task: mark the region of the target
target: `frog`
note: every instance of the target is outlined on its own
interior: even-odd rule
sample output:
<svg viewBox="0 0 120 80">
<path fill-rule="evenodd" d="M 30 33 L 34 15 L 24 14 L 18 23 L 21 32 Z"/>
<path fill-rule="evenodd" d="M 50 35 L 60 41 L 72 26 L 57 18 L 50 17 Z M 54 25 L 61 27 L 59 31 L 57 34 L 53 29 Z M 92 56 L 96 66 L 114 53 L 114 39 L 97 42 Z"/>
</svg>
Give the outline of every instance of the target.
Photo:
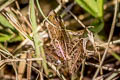
<svg viewBox="0 0 120 80">
<path fill-rule="evenodd" d="M 62 62 L 61 59 L 58 61 L 61 61 L 60 63 L 62 63 L 67 64 L 67 65 L 69 68 L 69 73 L 71 73 L 75 71 L 75 68 L 78 68 L 78 66 L 76 67 L 77 62 L 80 62 L 80 64 L 83 57 L 84 59 L 85 54 L 84 56 L 83 45 L 83 40 L 80 36 L 84 34 L 84 29 L 83 31 L 79 31 L 76 33 L 73 31 L 67 30 L 64 24 L 64 20 L 59 16 L 57 14 L 55 11 L 51 11 L 48 16 L 48 20 L 51 22 L 47 22 L 46 20 L 45 24 L 46 28 L 47 28 L 49 37 L 51 41 L 50 40 L 51 44 L 51 47 L 53 47 L 54 53 L 56 55 L 60 57 L 61 58 L 62 58 L 63 61 Z M 77 38 L 73 38 L 70 36 L 78 36 Z"/>
</svg>

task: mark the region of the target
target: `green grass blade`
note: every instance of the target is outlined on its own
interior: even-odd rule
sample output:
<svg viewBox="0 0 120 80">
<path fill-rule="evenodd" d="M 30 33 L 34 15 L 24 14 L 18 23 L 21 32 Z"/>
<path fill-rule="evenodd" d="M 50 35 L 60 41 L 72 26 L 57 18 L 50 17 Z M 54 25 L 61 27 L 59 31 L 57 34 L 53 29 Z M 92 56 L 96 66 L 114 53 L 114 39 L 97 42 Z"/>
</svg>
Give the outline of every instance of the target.
<svg viewBox="0 0 120 80">
<path fill-rule="evenodd" d="M 112 56 L 113 56 L 118 60 L 120 61 L 120 56 L 113 52 L 112 51 Z"/>
<path fill-rule="evenodd" d="M 30 18 L 32 26 L 33 33 L 33 37 L 34 41 L 35 49 L 37 57 L 40 57 L 40 53 L 43 59 L 42 63 L 44 70 L 46 74 L 47 75 L 48 75 L 48 71 L 47 67 L 45 53 L 44 55 L 43 43 L 40 37 L 37 32 L 37 25 L 35 12 L 34 8 L 35 10 L 34 5 L 34 0 L 30 0 L 30 5 L 29 3 L 30 7 Z"/>
<path fill-rule="evenodd" d="M 95 27 L 93 29 L 92 27 L 88 29 L 95 33 L 97 34 L 98 32 L 99 34 L 100 30 L 101 32 L 104 27 L 104 21 L 103 20 L 95 19 L 97 20 L 93 21 L 91 25 Z"/>
<path fill-rule="evenodd" d="M 92 10 L 93 11 L 96 13 L 98 13 L 98 9 L 96 0 L 84 0 L 84 1 Z"/>
<path fill-rule="evenodd" d="M 15 28 L 11 25 L 7 19 L 0 13 L 0 24 L 2 24 L 4 28 L 5 27 L 9 28 L 13 31 L 16 32 Z"/>
<path fill-rule="evenodd" d="M 12 36 L 13 35 L 9 35 L 0 33 L 0 42 L 4 42 L 10 40 Z"/>
<path fill-rule="evenodd" d="M 99 17 L 99 18 L 103 17 L 103 0 L 75 0 L 81 7 L 87 11 L 92 15 L 95 17 Z"/>
<path fill-rule="evenodd" d="M 92 9 L 91 8 L 85 1 L 81 0 L 75 0 L 80 6 L 92 15 L 92 16 L 97 17 L 97 16 L 96 12 Z M 90 1 L 89 0 L 89 2 L 90 2 Z"/>
<path fill-rule="evenodd" d="M 103 17 L 103 6 L 104 0 L 97 0 L 98 12 L 99 10 L 98 15 L 99 17 Z"/>
</svg>

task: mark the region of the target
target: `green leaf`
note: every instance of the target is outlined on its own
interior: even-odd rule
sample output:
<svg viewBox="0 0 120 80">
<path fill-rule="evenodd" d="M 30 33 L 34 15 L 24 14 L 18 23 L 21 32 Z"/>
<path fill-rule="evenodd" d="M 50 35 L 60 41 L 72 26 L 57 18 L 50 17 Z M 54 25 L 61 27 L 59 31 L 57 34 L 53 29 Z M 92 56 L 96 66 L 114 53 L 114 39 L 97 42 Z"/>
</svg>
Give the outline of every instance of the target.
<svg viewBox="0 0 120 80">
<path fill-rule="evenodd" d="M 8 34 L 4 34 L 0 33 L 0 42 L 4 42 L 10 40 L 12 36 L 13 35 Z"/>
<path fill-rule="evenodd" d="M 97 0 L 98 12 L 99 10 L 98 15 L 98 17 L 103 17 L 103 5 L 104 1 L 102 0 Z"/>
<path fill-rule="evenodd" d="M 103 15 L 103 0 L 75 0 L 79 5 L 93 16 L 96 17 L 101 18 Z"/>
<path fill-rule="evenodd" d="M 90 28 L 88 29 L 95 33 L 99 33 L 104 27 L 104 22 L 102 20 L 98 20 L 98 19 L 94 21 L 91 25 L 95 27 L 94 28 Z"/>
<path fill-rule="evenodd" d="M 11 42 L 22 41 L 23 39 L 21 36 L 17 35 L 13 37 L 7 42 Z"/>
<path fill-rule="evenodd" d="M 113 56 L 118 60 L 120 61 L 120 56 L 117 54 L 113 52 L 112 51 L 112 56 Z"/>
<path fill-rule="evenodd" d="M 23 40 L 21 39 L 23 38 L 19 35 L 15 33 L 13 33 L 8 29 L 0 29 L 0 42 L 6 42 L 4 41 L 10 42 L 14 42 Z"/>
<path fill-rule="evenodd" d="M 88 7 L 88 4 L 82 0 L 75 0 L 80 6 L 92 15 L 92 16 L 97 17 L 96 12 L 95 14 L 94 10 L 91 9 L 89 5 Z"/>
<path fill-rule="evenodd" d="M 16 32 L 15 28 L 11 25 L 7 19 L 0 13 L 0 25 L 1 23 L 3 27 L 9 28 L 13 31 Z"/>
<path fill-rule="evenodd" d="M 96 4 L 97 4 L 96 0 L 84 0 L 84 1 L 90 8 L 90 9 L 96 13 L 98 13 L 98 8 Z"/>
</svg>

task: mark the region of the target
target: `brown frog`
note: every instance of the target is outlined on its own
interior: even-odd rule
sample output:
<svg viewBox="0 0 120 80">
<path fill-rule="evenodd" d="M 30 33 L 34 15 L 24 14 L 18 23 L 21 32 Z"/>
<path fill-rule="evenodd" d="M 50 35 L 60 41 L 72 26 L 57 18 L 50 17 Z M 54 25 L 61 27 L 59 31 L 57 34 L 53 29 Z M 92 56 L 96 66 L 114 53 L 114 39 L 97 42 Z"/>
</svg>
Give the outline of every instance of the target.
<svg viewBox="0 0 120 80">
<path fill-rule="evenodd" d="M 75 68 L 78 68 L 78 66 L 76 66 L 76 65 L 79 60 L 81 64 L 81 61 L 84 55 L 82 40 L 80 37 L 77 39 L 70 38 L 71 33 L 72 35 L 76 35 L 76 33 L 71 32 L 67 30 L 66 29 L 64 25 L 64 23 L 62 19 L 58 16 L 57 15 L 53 10 L 48 16 L 48 20 L 51 22 L 47 22 L 46 20 L 45 25 L 47 27 L 48 33 L 51 40 L 51 45 L 54 49 L 55 55 L 58 54 L 56 55 L 62 58 L 63 58 L 64 61 L 67 62 L 68 68 L 69 66 L 69 71 L 70 73 L 74 72 Z M 84 32 L 80 32 L 78 33 L 82 33 Z"/>
</svg>

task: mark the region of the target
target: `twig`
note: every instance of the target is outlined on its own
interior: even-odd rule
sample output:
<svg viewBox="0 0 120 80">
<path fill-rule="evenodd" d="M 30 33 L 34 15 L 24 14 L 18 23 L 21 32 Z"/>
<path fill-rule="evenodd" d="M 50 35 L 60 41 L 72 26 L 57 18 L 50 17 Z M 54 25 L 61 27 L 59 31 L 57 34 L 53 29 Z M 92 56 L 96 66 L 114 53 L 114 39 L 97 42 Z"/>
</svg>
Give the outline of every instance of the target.
<svg viewBox="0 0 120 80">
<path fill-rule="evenodd" d="M 9 5 L 15 1 L 16 0 L 9 0 L 6 2 L 1 6 L 0 7 L 0 12 L 2 10 Z"/>
<path fill-rule="evenodd" d="M 19 62 L 18 69 L 18 80 L 22 80 L 22 78 L 24 74 L 26 67 L 26 61 L 24 62 Z M 26 58 L 27 56 L 27 54 L 23 54 L 19 57 L 22 58 Z"/>
<path fill-rule="evenodd" d="M 117 72 L 120 72 L 120 69 L 115 69 L 110 67 L 104 66 L 100 67 L 105 70 Z M 97 68 L 100 66 L 98 65 L 93 63 L 87 62 L 85 62 L 85 65 L 88 65 L 93 66 Z"/>
<path fill-rule="evenodd" d="M 109 48 L 110 42 L 112 38 L 115 26 L 115 24 L 117 13 L 118 4 L 118 0 L 116 0 L 115 11 L 114 12 L 114 16 L 111 28 L 109 37 L 108 42 L 107 48 L 106 48 L 101 61 L 99 66 L 93 77 L 93 80 L 95 80 L 95 79 L 97 76 L 102 65 L 104 61 L 106 55 Z"/>
<path fill-rule="evenodd" d="M 12 64 L 13 68 L 13 69 L 15 72 L 16 80 L 18 80 L 18 73 L 16 67 L 15 63 L 16 64 L 15 62 L 10 63 Z"/>
<path fill-rule="evenodd" d="M 20 10 L 20 7 L 18 1 L 16 0 L 15 3 L 18 10 Z"/>
<path fill-rule="evenodd" d="M 86 59 L 85 58 L 82 62 L 82 67 L 80 80 L 83 80 L 85 67 L 85 63 Z"/>
<path fill-rule="evenodd" d="M 66 80 L 64 76 L 61 74 L 60 73 L 58 69 L 57 71 L 57 69 L 52 63 L 48 62 L 47 62 L 50 67 L 55 71 L 60 78 L 62 78 L 62 80 Z"/>
<path fill-rule="evenodd" d="M 31 69 L 32 61 L 27 61 L 28 65 L 27 66 L 27 80 L 31 80 Z M 27 58 L 32 58 L 32 53 L 28 53 L 27 56 Z"/>
<path fill-rule="evenodd" d="M 74 18 L 83 28 L 86 28 L 86 26 L 81 22 L 79 18 L 77 18 L 69 9 L 68 11 Z M 63 4 L 63 8 L 65 8 L 66 10 L 66 8 Z"/>
<path fill-rule="evenodd" d="M 111 41 L 109 44 L 110 45 L 120 43 L 120 39 L 114 41 Z M 104 46 L 109 45 L 107 44 L 109 43 L 104 43 L 98 46 Z"/>
<path fill-rule="evenodd" d="M 21 59 L 17 58 L 18 59 L 11 59 L 1 60 L 0 63 L 0 67 L 1 65 L 1 64 L 5 63 L 12 62 L 25 61 L 33 61 L 44 60 L 41 58 L 32 58 L 28 59 L 30 58 L 24 59 L 26 58 Z"/>
</svg>

